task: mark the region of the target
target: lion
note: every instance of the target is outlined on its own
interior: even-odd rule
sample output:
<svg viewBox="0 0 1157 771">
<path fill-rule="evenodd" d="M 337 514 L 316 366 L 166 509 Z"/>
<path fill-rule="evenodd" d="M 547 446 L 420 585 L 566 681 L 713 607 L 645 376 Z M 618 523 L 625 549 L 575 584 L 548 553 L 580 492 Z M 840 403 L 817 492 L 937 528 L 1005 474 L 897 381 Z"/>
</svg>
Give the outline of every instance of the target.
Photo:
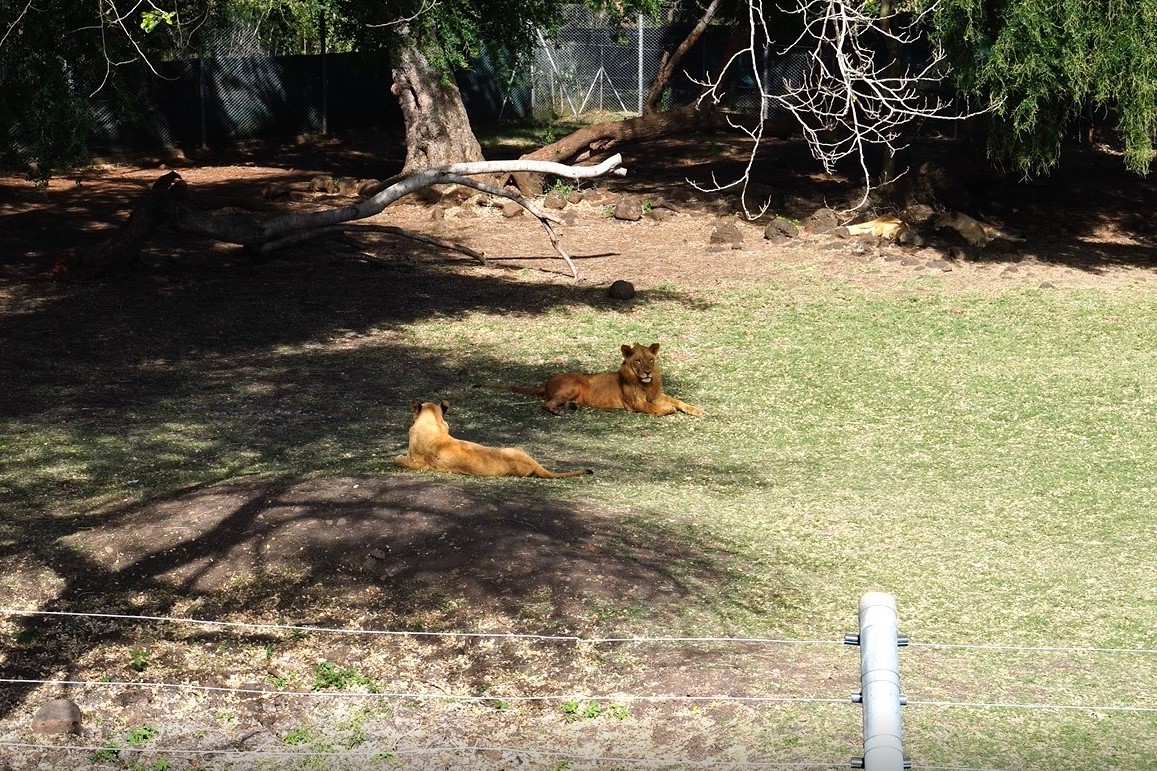
<svg viewBox="0 0 1157 771">
<path fill-rule="evenodd" d="M 839 227 L 832 231 L 834 235 L 844 238 L 862 235 L 870 235 L 904 244 L 919 246 L 923 243 L 919 235 L 904 221 L 894 216 L 883 216 L 870 221 Z"/>
<path fill-rule="evenodd" d="M 972 246 L 983 248 L 995 240 L 1004 240 L 1012 242 L 1025 242 L 1024 238 L 1012 233 L 1006 232 L 995 226 L 971 217 L 960 212 L 950 211 L 942 214 L 935 220 L 934 227 L 938 229 L 949 228 L 954 230 Z"/>
<path fill-rule="evenodd" d="M 394 458 L 394 463 L 397 467 L 413 470 L 428 470 L 482 476 L 500 476 L 535 477 L 550 479 L 579 476 L 593 473 L 591 469 L 563 472 L 553 472 L 545 468 L 520 448 L 486 446 L 452 437 L 444 416 L 450 405 L 445 399 L 438 404 L 428 402 L 411 404 L 413 419 L 409 432 L 408 454 Z"/>
<path fill-rule="evenodd" d="M 704 414 L 700 408 L 663 393 L 660 370 L 656 358 L 660 346 L 658 342 L 646 347 L 636 343 L 632 345 L 622 344 L 621 349 L 624 360 L 617 372 L 593 374 L 570 372 L 554 375 L 541 385 L 533 388 L 505 385 L 494 387 L 518 393 L 545 397 L 544 408 L 557 416 L 564 405 L 586 406 L 594 408 L 619 409 L 662 416 L 678 412 L 698 416 Z"/>
</svg>

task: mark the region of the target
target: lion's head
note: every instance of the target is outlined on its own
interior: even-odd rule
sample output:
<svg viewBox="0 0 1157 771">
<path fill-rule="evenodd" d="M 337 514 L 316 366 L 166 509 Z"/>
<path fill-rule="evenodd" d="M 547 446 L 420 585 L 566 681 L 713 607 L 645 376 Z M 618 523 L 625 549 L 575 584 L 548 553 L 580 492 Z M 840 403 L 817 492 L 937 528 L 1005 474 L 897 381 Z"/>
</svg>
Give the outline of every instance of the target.
<svg viewBox="0 0 1157 771">
<path fill-rule="evenodd" d="M 624 358 L 620 371 L 628 374 L 642 384 L 647 385 L 659 380 L 659 368 L 657 362 L 657 353 L 659 349 L 659 343 L 653 343 L 649 346 L 643 346 L 636 343 L 632 345 L 623 344 L 621 348 Z"/>
</svg>

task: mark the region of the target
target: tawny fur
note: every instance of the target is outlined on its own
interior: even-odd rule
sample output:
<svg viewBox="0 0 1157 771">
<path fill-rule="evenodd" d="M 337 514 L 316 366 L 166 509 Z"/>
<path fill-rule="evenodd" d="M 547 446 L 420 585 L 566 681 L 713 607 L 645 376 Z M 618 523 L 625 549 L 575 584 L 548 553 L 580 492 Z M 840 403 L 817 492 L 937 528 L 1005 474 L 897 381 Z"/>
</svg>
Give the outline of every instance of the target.
<svg viewBox="0 0 1157 771">
<path fill-rule="evenodd" d="M 868 235 L 895 241 L 902 244 L 921 245 L 923 240 L 906 222 L 894 216 L 882 216 L 870 221 L 844 226 L 833 231 L 837 236 L 846 237 Z"/>
<path fill-rule="evenodd" d="M 984 247 L 995 240 L 1005 240 L 1015 242 L 1024 242 L 1024 238 L 1005 232 L 994 226 L 971 217 L 962 213 L 953 211 L 942 214 L 934 222 L 935 228 L 951 228 L 961 235 L 971 246 Z"/>
<path fill-rule="evenodd" d="M 866 222 L 848 225 L 844 228 L 849 235 L 869 235 L 894 240 L 900 232 L 908 227 L 902 220 L 891 216 L 885 216 Z"/>
<path fill-rule="evenodd" d="M 407 454 L 394 459 L 394 464 L 399 467 L 414 470 L 426 470 L 482 476 L 510 476 L 552 479 L 590 474 L 591 469 L 556 473 L 545 468 L 520 448 L 490 447 L 452 437 L 444 415 L 450 404 L 443 400 L 440 404 L 428 403 L 412 403 L 413 422 L 409 430 L 409 445 Z"/>
<path fill-rule="evenodd" d="M 692 415 L 702 415 L 702 409 L 663 393 L 660 369 L 656 360 L 659 343 L 644 346 L 636 344 L 620 346 L 624 361 L 617 372 L 593 374 L 571 372 L 554 375 L 543 384 L 533 388 L 504 385 L 494 387 L 527 395 L 543 396 L 545 409 L 559 415 L 563 406 L 570 405 L 609 409 L 620 409 L 662 416 L 680 412 Z"/>
</svg>

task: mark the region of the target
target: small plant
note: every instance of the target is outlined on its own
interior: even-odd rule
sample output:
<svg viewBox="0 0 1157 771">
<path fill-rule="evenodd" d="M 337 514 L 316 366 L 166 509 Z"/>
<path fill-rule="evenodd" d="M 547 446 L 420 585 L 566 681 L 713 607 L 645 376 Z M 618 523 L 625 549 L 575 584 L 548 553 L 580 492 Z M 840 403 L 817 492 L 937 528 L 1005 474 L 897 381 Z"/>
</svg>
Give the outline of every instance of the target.
<svg viewBox="0 0 1157 771">
<path fill-rule="evenodd" d="M 553 766 L 552 771 L 569 771 L 572 767 L 572 763 L 568 761 L 560 761 Z"/>
<path fill-rule="evenodd" d="M 307 727 L 295 728 L 289 731 L 284 738 L 284 743 L 291 746 L 298 746 L 307 744 L 311 741 L 313 733 L 311 729 Z"/>
<path fill-rule="evenodd" d="M 322 661 L 315 667 L 314 676 L 313 690 L 321 690 L 329 688 L 336 689 L 347 689 L 353 686 L 373 686 L 373 681 L 370 677 L 363 675 L 352 668 L 344 667 L 328 661 Z"/>
<path fill-rule="evenodd" d="M 625 720 L 629 715 L 629 710 L 627 706 L 619 704 L 614 704 L 609 709 L 610 716 L 619 720 Z"/>
<path fill-rule="evenodd" d="M 557 177 L 552 179 L 547 188 L 547 192 L 553 192 L 565 197 L 577 191 L 578 187 L 576 182 Z"/>
<path fill-rule="evenodd" d="M 568 722 L 573 722 L 579 719 L 579 703 L 576 701 L 568 701 L 563 703 L 562 707 L 562 711 L 564 715 L 564 719 Z"/>
<path fill-rule="evenodd" d="M 140 648 L 134 648 L 129 650 L 129 665 L 131 669 L 137 672 L 141 672 L 147 668 L 149 656 L 147 650 Z"/>
<path fill-rule="evenodd" d="M 145 746 L 155 740 L 160 733 L 158 728 L 148 725 L 144 725 L 133 729 L 126 735 L 125 740 L 127 744 L 131 747 L 137 748 Z"/>
<path fill-rule="evenodd" d="M 597 700 L 593 700 L 587 704 L 582 713 L 583 718 L 592 719 L 599 717 L 602 713 L 602 709 L 601 706 Z"/>
</svg>

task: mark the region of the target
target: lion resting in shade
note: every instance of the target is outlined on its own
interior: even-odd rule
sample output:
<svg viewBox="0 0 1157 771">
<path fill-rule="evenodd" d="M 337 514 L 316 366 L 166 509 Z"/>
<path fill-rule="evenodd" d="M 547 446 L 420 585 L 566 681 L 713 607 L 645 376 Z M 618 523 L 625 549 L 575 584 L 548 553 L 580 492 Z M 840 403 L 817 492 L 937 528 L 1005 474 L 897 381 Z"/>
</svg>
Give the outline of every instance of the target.
<svg viewBox="0 0 1157 771">
<path fill-rule="evenodd" d="M 578 476 L 593 473 L 590 469 L 557 473 L 546 469 L 520 448 L 490 447 L 452 437 L 444 416 L 450 404 L 446 401 L 439 403 L 412 403 L 413 420 L 409 433 L 409 445 L 407 454 L 393 459 L 397 467 L 414 470 L 426 470 L 483 476 L 499 476 L 536 477 L 550 479 Z"/>
</svg>

